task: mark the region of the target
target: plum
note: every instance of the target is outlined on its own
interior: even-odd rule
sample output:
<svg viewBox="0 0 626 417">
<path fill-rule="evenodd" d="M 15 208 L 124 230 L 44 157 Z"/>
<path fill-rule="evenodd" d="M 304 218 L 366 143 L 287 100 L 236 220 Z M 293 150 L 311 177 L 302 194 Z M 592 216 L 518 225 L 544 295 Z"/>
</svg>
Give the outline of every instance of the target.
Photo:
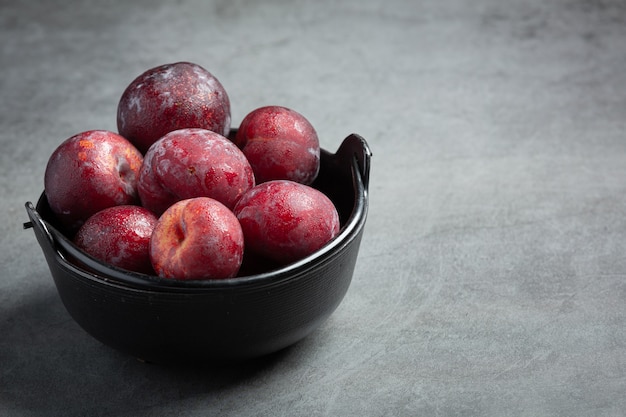
<svg viewBox="0 0 626 417">
<path fill-rule="evenodd" d="M 150 145 L 170 131 L 191 127 L 203 128 L 228 136 L 231 122 L 230 100 L 224 87 L 216 77 L 204 68 L 194 63 L 186 62 L 177 62 L 152 68 L 141 74 L 128 85 L 119 100 L 117 112 L 117 124 L 119 133 L 135 144 L 142 153 L 146 152 Z"/>
<path fill-rule="evenodd" d="M 45 192 L 51 209 L 70 234 L 74 234 L 87 219 L 102 209 L 113 206 L 139 203 L 137 185 L 140 170 L 143 160 L 143 156 L 132 143 L 116 133 L 104 130 L 91 130 L 76 134 L 62 142 L 50 156 L 45 170 L 44 181 Z"/>
<path fill-rule="evenodd" d="M 254 175 L 251 167 L 243 152 L 229 140 L 221 135 L 205 129 L 187 128 L 170 132 L 153 144 L 145 155 L 144 162 L 139 174 L 138 191 L 142 205 L 159 215 L 177 201 L 195 197 L 208 197 L 218 200 L 231 210 L 243 194 L 255 185 Z"/>
<path fill-rule="evenodd" d="M 100 211 L 88 218 L 78 231 L 74 239 L 76 245 L 94 257 L 111 265 L 132 271 L 148 274 L 152 274 L 153 270 L 149 254 L 149 245 L 152 233 L 157 221 L 157 217 L 147 209 L 136 205 L 121 205 L 107 208 Z"/>
<path fill-rule="evenodd" d="M 272 180 L 257 185 L 244 194 L 233 210 L 241 225 L 244 234 L 246 249 L 282 265 L 293 262 L 313 253 L 326 244 L 340 232 L 340 222 L 338 213 L 332 201 L 320 191 L 312 187 L 289 180 Z"/>
<path fill-rule="evenodd" d="M 256 109 L 246 115 L 242 121 L 235 136 L 234 141 L 247 157 L 253 169 L 257 184 L 271 180 L 287 179 L 307 185 L 312 184 L 318 174 L 320 165 L 320 148 L 318 136 L 312 124 L 301 114 L 291 109 L 280 106 L 264 106 Z"/>
<path fill-rule="evenodd" d="M 154 269 L 160 277 L 182 280 L 197 279 L 222 279 L 236 276 L 243 260 L 244 237 L 238 220 L 231 210 L 216 200 L 206 197 L 198 197 L 179 201 L 167 209 L 159 219 L 153 232 L 150 244 L 150 255 Z"/>
</svg>

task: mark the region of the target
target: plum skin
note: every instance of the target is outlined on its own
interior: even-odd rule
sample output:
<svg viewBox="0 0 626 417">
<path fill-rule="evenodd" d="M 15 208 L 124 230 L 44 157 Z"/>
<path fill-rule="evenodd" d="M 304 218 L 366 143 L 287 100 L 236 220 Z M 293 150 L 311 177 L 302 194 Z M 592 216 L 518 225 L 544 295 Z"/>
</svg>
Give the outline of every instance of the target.
<svg viewBox="0 0 626 417">
<path fill-rule="evenodd" d="M 230 133 L 231 116 L 230 101 L 226 90 L 217 78 L 203 67 L 191 62 L 177 62 L 151 68 L 134 79 L 125 89 L 118 103 L 117 116 L 117 125 L 119 133 L 131 141 L 142 153 L 146 152 L 150 145 L 170 131 L 191 127 L 204 128 L 226 136 Z"/>
<path fill-rule="evenodd" d="M 246 251 L 251 251 L 283 265 L 302 259 L 318 250 L 336 236 L 340 230 L 340 222 L 338 213 L 332 201 L 320 191 L 309 186 L 288 180 L 273 180 L 259 184 L 244 194 L 233 210 L 241 225 L 245 237 Z"/>
<path fill-rule="evenodd" d="M 256 109 L 247 114 L 242 121 L 235 136 L 234 141 L 247 157 L 254 171 L 257 184 L 272 180 L 287 179 L 307 185 L 311 185 L 319 173 L 320 161 L 320 146 L 317 134 L 311 123 L 301 114 L 291 109 L 281 106 L 264 106 Z"/>
<path fill-rule="evenodd" d="M 244 236 L 238 220 L 231 210 L 216 200 L 206 197 L 197 197 L 179 201 L 167 209 L 159 219 L 150 240 L 150 256 L 154 270 L 160 277 L 181 280 L 225 279 L 236 276 L 242 263 L 244 247 Z"/>
<path fill-rule="evenodd" d="M 112 206 L 139 203 L 137 187 L 139 172 L 143 162 L 143 156 L 128 140 L 116 133 L 104 130 L 91 130 L 76 134 L 62 142 L 49 157 L 44 176 L 44 186 L 49 205 L 61 223 L 66 227 L 69 234 L 73 235 L 88 218 L 99 211 Z"/>
<path fill-rule="evenodd" d="M 231 209 L 243 194 L 255 185 L 254 173 L 247 159 L 240 149 L 225 137 L 209 130 L 196 128 L 187 128 L 170 132 L 153 144 L 145 155 L 138 182 L 138 192 L 142 205 L 159 215 L 177 201 L 195 197 L 209 197 L 217 200 Z"/>
<path fill-rule="evenodd" d="M 80 248 L 97 259 L 114 266 L 136 272 L 147 274 L 153 274 L 149 253 L 149 244 L 153 230 L 157 222 L 157 217 L 150 211 L 142 207 L 134 205 L 121 205 L 104 209 L 96 213 L 86 220 L 79 230 L 74 238 L 74 243 Z"/>
</svg>

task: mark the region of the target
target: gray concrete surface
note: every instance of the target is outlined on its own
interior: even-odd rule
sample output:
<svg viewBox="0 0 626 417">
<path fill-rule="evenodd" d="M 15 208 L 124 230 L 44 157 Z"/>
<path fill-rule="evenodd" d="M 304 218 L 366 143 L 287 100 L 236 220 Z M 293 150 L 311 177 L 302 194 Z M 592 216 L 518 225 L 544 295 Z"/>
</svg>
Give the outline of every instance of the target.
<svg viewBox="0 0 626 417">
<path fill-rule="evenodd" d="M 626 3 L 620 0 L 463 0 L 283 1 L 28 1 L 0 1 L 0 416 L 364 416 L 626 416 Z M 60 302 L 42 254 L 31 231 L 22 230 L 25 201 L 35 201 L 43 188 L 43 173 L 48 156 L 64 138 L 92 128 L 115 129 L 116 102 L 129 81 L 149 67 L 181 60 L 194 61 L 216 74 L 230 94 L 235 126 L 253 107 L 278 103 L 302 112 L 316 126 L 324 148 L 334 150 L 345 136 L 355 131 L 366 138 L 373 151 L 369 217 L 352 285 L 339 309 L 314 334 L 274 358 L 223 369 L 194 369 L 147 365 L 99 343 L 77 326 Z"/>
</svg>

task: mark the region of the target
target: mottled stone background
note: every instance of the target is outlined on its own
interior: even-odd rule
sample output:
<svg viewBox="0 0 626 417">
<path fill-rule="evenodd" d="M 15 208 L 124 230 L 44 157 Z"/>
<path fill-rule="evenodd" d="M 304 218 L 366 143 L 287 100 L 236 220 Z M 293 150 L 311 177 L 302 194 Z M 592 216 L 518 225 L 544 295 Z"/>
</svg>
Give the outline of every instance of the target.
<svg viewBox="0 0 626 417">
<path fill-rule="evenodd" d="M 0 415 L 5 416 L 507 416 L 617 416 L 626 414 L 626 3 L 621 0 L 485 0 L 263 1 L 28 1 L 0 1 Z M 218 76 L 230 95 L 235 126 L 254 107 L 278 103 L 303 113 L 317 128 L 323 147 L 332 151 L 353 131 L 365 137 L 373 150 L 369 217 L 353 282 L 342 304 L 325 324 L 302 342 L 271 358 L 222 369 L 185 369 L 143 364 L 92 339 L 69 316 L 61 303 L 32 231 L 22 229 L 25 201 L 36 201 L 43 188 L 43 174 L 48 156 L 61 141 L 83 129 L 116 129 L 116 104 L 125 86 L 148 67 L 183 60 L 196 62 Z"/>
</svg>

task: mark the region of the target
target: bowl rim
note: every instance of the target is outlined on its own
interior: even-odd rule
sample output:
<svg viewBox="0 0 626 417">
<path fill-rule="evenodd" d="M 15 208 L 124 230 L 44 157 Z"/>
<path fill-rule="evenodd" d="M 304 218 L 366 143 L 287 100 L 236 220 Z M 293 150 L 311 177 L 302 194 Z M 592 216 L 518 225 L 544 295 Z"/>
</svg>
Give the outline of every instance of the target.
<svg viewBox="0 0 626 417">
<path fill-rule="evenodd" d="M 31 222 L 24 223 L 24 228 L 32 228 L 43 237 L 54 253 L 56 259 L 74 272 L 97 283 L 150 291 L 196 292 L 202 290 L 222 290 L 253 286 L 273 285 L 283 281 L 296 279 L 318 266 L 326 263 L 336 256 L 359 235 L 365 224 L 368 208 L 368 192 L 371 151 L 366 141 L 359 135 L 354 133 L 346 137 L 334 154 L 321 148 L 321 153 L 335 163 L 350 164 L 349 168 L 354 194 L 354 205 L 347 220 L 340 230 L 339 234 L 317 251 L 297 261 L 270 271 L 255 274 L 223 279 L 189 280 L 175 280 L 127 270 L 107 264 L 93 257 L 79 248 L 59 230 L 41 216 L 37 208 L 46 201 L 45 189 L 41 194 L 36 207 L 29 200 L 25 205 Z M 65 253 L 75 258 L 90 269 L 83 268 L 67 259 Z"/>
</svg>

